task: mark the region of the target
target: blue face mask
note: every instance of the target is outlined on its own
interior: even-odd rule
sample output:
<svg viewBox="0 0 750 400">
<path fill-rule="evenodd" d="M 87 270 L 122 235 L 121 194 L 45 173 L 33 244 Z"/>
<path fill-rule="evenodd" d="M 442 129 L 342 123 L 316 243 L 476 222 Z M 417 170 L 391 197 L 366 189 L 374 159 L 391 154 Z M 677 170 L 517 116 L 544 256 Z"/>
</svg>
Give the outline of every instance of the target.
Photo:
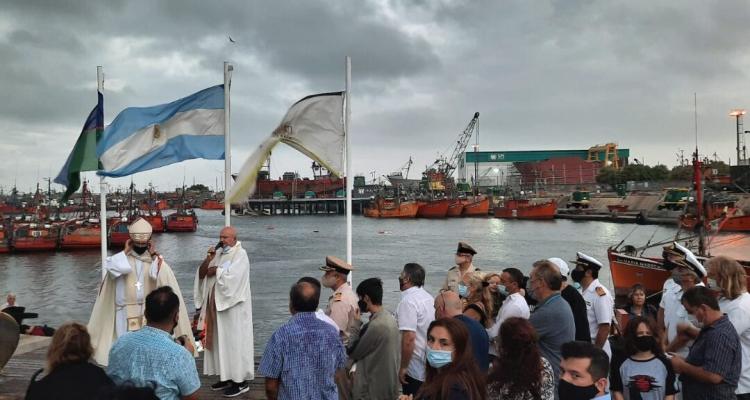
<svg viewBox="0 0 750 400">
<path fill-rule="evenodd" d="M 434 368 L 440 368 L 448 364 L 452 361 L 452 352 L 443 350 L 434 350 L 428 347 L 427 350 L 427 360 L 430 365 Z"/>
<path fill-rule="evenodd" d="M 222 254 L 227 254 L 231 251 L 232 247 L 230 246 L 224 246 L 222 249 Z"/>
<path fill-rule="evenodd" d="M 460 297 L 467 297 L 468 293 L 468 287 L 463 284 L 459 284 L 458 287 L 458 293 Z"/>
<path fill-rule="evenodd" d="M 580 291 L 581 289 L 581 284 L 578 282 L 573 282 L 572 285 L 575 289 Z"/>
<path fill-rule="evenodd" d="M 509 294 L 505 285 L 499 284 L 497 286 L 497 292 L 505 296 L 509 296 L 507 295 Z"/>
</svg>

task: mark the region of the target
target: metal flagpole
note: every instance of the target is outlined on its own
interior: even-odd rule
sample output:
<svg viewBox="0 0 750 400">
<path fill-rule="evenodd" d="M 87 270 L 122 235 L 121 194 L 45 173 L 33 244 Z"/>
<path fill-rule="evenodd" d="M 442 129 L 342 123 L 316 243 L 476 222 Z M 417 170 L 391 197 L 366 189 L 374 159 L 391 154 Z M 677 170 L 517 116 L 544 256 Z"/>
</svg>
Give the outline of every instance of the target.
<svg viewBox="0 0 750 400">
<path fill-rule="evenodd" d="M 100 244 L 101 252 L 101 267 L 102 279 L 104 279 L 106 273 L 105 268 L 104 269 L 107 256 L 107 232 L 108 226 L 107 226 L 106 203 L 106 190 L 107 186 L 104 176 L 100 176 L 100 234 L 101 246 Z M 103 73 L 102 66 L 97 66 L 97 102 L 99 93 L 103 93 Z"/>
<path fill-rule="evenodd" d="M 346 92 L 345 101 L 344 129 L 345 135 L 346 167 L 346 241 L 347 263 L 352 265 L 352 200 L 353 184 L 351 162 L 351 143 L 349 131 L 350 123 L 350 108 L 351 72 L 351 58 L 346 55 L 346 81 L 345 88 Z M 350 273 L 347 280 L 351 285 L 352 279 L 352 273 Z"/>
<path fill-rule="evenodd" d="M 225 156 L 224 177 L 225 181 L 224 190 L 224 202 L 225 226 L 230 226 L 231 206 L 228 200 L 228 195 L 231 185 L 231 151 L 230 128 L 230 96 L 231 78 L 233 67 L 230 63 L 225 61 L 224 64 L 224 126 L 225 148 Z"/>
</svg>

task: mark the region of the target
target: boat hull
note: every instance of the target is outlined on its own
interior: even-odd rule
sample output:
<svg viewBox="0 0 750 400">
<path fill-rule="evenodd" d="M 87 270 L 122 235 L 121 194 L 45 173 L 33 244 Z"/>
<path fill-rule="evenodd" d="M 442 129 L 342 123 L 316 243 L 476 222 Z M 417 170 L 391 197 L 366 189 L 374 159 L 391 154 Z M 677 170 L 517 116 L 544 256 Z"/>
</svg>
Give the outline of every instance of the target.
<svg viewBox="0 0 750 400">
<path fill-rule="evenodd" d="M 224 210 L 224 205 L 223 203 L 216 200 L 207 200 L 202 203 L 200 208 L 204 210 Z"/>
<path fill-rule="evenodd" d="M 466 202 L 465 200 L 455 200 L 449 205 L 447 213 L 447 217 L 460 217 L 462 214 L 463 209 Z"/>
<path fill-rule="evenodd" d="M 445 218 L 447 214 L 450 204 L 451 204 L 449 200 L 446 199 L 442 200 L 435 200 L 427 202 L 420 203 L 417 213 L 417 217 L 422 218 Z"/>
<path fill-rule="evenodd" d="M 720 230 L 723 232 L 750 232 L 750 215 L 743 215 L 741 216 L 736 216 L 727 218 L 726 221 L 720 222 Z"/>
<path fill-rule="evenodd" d="M 13 240 L 13 250 L 18 252 L 31 251 L 53 251 L 57 249 L 58 245 L 57 238 L 19 238 Z"/>
<path fill-rule="evenodd" d="M 462 210 L 462 216 L 467 217 L 486 217 L 489 215 L 489 211 L 490 201 L 488 197 L 484 197 L 474 201 L 469 202 L 465 204 Z"/>
<path fill-rule="evenodd" d="M 643 285 L 647 296 L 661 292 L 665 281 L 672 278 L 670 272 L 663 268 L 662 260 L 654 258 L 631 256 L 608 249 L 608 256 L 613 285 L 617 296 L 626 296 L 631 287 L 637 283 Z M 750 264 L 747 262 L 739 261 L 743 266 L 748 277 L 748 283 L 750 286 Z"/>
<path fill-rule="evenodd" d="M 163 217 L 158 214 L 156 215 L 143 215 L 142 218 L 149 222 L 151 225 L 154 233 L 161 232 L 165 232 L 165 225 Z"/>
<path fill-rule="evenodd" d="M 190 215 L 174 215 L 174 214 L 167 217 L 166 230 L 168 232 L 195 232 L 197 229 L 197 217 Z"/>
<path fill-rule="evenodd" d="M 364 216 L 372 218 L 412 218 L 416 217 L 419 207 L 417 203 L 412 201 L 406 201 L 398 204 L 378 202 L 364 209 Z"/>
<path fill-rule="evenodd" d="M 87 249 L 93 249 L 101 247 L 101 228 L 97 226 L 95 227 L 79 227 L 68 233 L 64 233 L 60 240 L 60 248 L 64 250 Z"/>
<path fill-rule="evenodd" d="M 529 206 L 528 201 L 520 202 L 509 200 L 504 207 L 497 207 L 494 211 L 494 216 L 497 218 L 512 219 L 526 219 L 549 220 L 554 218 L 557 208 L 556 202 L 554 201 L 540 204 L 530 205 Z"/>
</svg>

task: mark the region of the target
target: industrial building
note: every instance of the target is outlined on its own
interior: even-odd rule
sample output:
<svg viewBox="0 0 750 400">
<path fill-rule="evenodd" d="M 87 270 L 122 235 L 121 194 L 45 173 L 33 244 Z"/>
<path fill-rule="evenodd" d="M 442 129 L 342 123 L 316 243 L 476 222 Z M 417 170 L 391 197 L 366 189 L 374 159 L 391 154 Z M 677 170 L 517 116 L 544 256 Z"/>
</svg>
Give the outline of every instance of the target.
<svg viewBox="0 0 750 400">
<path fill-rule="evenodd" d="M 613 142 L 581 150 L 541 150 L 519 151 L 466 151 L 460 161 L 457 171 L 459 181 L 473 183 L 476 175 L 478 178 L 478 186 L 483 187 L 509 186 L 529 190 L 548 188 L 552 186 L 569 186 L 594 184 L 600 169 L 606 167 L 622 168 L 629 163 L 629 149 L 620 149 Z"/>
</svg>

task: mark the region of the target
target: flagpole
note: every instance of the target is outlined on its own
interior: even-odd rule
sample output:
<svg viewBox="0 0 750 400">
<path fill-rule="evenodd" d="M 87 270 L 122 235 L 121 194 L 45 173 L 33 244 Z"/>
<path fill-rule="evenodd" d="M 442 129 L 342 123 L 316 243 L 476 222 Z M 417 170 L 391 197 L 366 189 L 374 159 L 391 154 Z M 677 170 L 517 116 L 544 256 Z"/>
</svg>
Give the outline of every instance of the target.
<svg viewBox="0 0 750 400">
<path fill-rule="evenodd" d="M 346 245 L 347 263 L 352 266 L 352 200 L 353 184 L 351 162 L 351 153 L 350 151 L 351 143 L 349 131 L 350 121 L 350 103 L 351 98 L 350 94 L 351 86 L 351 60 L 350 56 L 346 56 L 346 79 L 345 88 L 346 92 L 345 103 L 345 121 L 344 121 L 346 161 Z M 350 285 L 352 281 L 352 272 L 348 277 Z"/>
<path fill-rule="evenodd" d="M 224 127 L 225 149 L 225 158 L 224 175 L 225 182 L 224 189 L 224 202 L 225 226 L 230 226 L 231 205 L 228 200 L 228 195 L 231 185 L 231 151 L 230 128 L 230 96 L 231 78 L 233 67 L 230 63 L 225 61 L 224 64 Z"/>
<path fill-rule="evenodd" d="M 107 232 L 108 228 L 107 224 L 106 205 L 106 185 L 104 176 L 99 176 L 100 184 L 100 238 L 101 242 L 100 246 L 101 252 L 101 267 L 102 279 L 104 279 L 106 273 L 105 266 L 107 255 Z M 103 73 L 102 66 L 97 66 L 97 102 L 98 100 L 99 93 L 103 93 Z"/>
</svg>

